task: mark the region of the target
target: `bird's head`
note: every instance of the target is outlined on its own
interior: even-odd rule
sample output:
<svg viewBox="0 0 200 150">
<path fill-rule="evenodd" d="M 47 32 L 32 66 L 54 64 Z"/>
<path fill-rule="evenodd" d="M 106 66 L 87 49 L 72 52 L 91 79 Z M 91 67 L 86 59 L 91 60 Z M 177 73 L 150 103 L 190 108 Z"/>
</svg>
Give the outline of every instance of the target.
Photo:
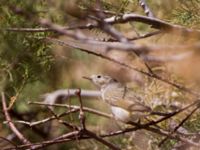
<svg viewBox="0 0 200 150">
<path fill-rule="evenodd" d="M 89 77 L 82 77 L 89 80 L 93 82 L 97 87 L 101 88 L 105 87 L 110 84 L 118 82 L 117 81 L 117 80 L 112 78 L 112 77 L 105 75 L 97 74 L 99 75 L 92 75 Z"/>
</svg>

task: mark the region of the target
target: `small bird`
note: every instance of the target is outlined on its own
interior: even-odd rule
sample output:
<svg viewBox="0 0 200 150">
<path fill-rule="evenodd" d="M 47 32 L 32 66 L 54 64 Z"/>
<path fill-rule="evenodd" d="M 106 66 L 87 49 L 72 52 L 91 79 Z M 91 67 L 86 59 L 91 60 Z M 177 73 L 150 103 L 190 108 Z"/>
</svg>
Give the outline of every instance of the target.
<svg viewBox="0 0 200 150">
<path fill-rule="evenodd" d="M 126 86 L 119 82 L 115 79 L 109 76 L 99 74 L 101 75 L 93 75 L 89 77 L 83 77 L 93 82 L 100 90 L 103 101 L 110 105 L 111 109 L 112 112 L 115 119 L 121 121 L 125 123 L 133 122 L 134 121 L 138 121 L 146 116 L 151 113 L 151 108 L 145 105 L 141 95 L 137 94 L 132 90 L 126 87 Z"/>
</svg>

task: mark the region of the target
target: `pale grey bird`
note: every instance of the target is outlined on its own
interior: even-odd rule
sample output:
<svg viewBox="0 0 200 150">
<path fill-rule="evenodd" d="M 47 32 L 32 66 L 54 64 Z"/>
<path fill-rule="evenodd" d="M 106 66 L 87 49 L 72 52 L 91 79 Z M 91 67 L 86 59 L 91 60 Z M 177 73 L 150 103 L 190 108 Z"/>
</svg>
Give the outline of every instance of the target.
<svg viewBox="0 0 200 150">
<path fill-rule="evenodd" d="M 145 105 L 145 104 L 142 98 L 142 95 L 137 94 L 132 90 L 126 87 L 126 86 L 109 76 L 103 75 L 93 75 L 89 77 L 83 77 L 91 81 L 99 88 L 101 92 L 101 96 L 103 100 L 104 101 L 111 106 L 111 110 L 113 114 L 116 119 L 126 123 L 134 121 L 138 121 L 139 119 L 144 117 L 151 113 L 151 108 Z"/>
</svg>

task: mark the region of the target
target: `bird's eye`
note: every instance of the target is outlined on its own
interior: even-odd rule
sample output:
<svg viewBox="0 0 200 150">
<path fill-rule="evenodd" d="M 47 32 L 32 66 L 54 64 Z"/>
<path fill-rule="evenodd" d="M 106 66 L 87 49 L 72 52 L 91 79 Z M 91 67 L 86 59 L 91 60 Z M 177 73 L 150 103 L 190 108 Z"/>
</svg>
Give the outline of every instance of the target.
<svg viewBox="0 0 200 150">
<path fill-rule="evenodd" d="M 97 78 L 101 78 L 100 74 L 99 76 L 98 74 Z"/>
<path fill-rule="evenodd" d="M 117 79 L 113 79 L 114 82 L 117 82 Z"/>
</svg>

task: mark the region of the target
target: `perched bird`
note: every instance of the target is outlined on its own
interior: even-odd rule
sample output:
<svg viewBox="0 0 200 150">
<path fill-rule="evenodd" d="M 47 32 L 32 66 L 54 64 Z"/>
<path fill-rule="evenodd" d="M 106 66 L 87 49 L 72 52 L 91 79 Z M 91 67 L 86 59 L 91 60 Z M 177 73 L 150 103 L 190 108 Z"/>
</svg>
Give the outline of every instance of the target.
<svg viewBox="0 0 200 150">
<path fill-rule="evenodd" d="M 142 118 L 146 116 L 151 113 L 151 108 L 145 105 L 141 95 L 137 94 L 132 90 L 126 87 L 126 86 L 109 76 L 103 75 L 93 75 L 89 77 L 83 77 L 93 82 L 100 90 L 102 99 L 108 104 L 110 105 L 114 118 L 125 123 L 128 123 L 134 121 L 138 121 Z"/>
</svg>

